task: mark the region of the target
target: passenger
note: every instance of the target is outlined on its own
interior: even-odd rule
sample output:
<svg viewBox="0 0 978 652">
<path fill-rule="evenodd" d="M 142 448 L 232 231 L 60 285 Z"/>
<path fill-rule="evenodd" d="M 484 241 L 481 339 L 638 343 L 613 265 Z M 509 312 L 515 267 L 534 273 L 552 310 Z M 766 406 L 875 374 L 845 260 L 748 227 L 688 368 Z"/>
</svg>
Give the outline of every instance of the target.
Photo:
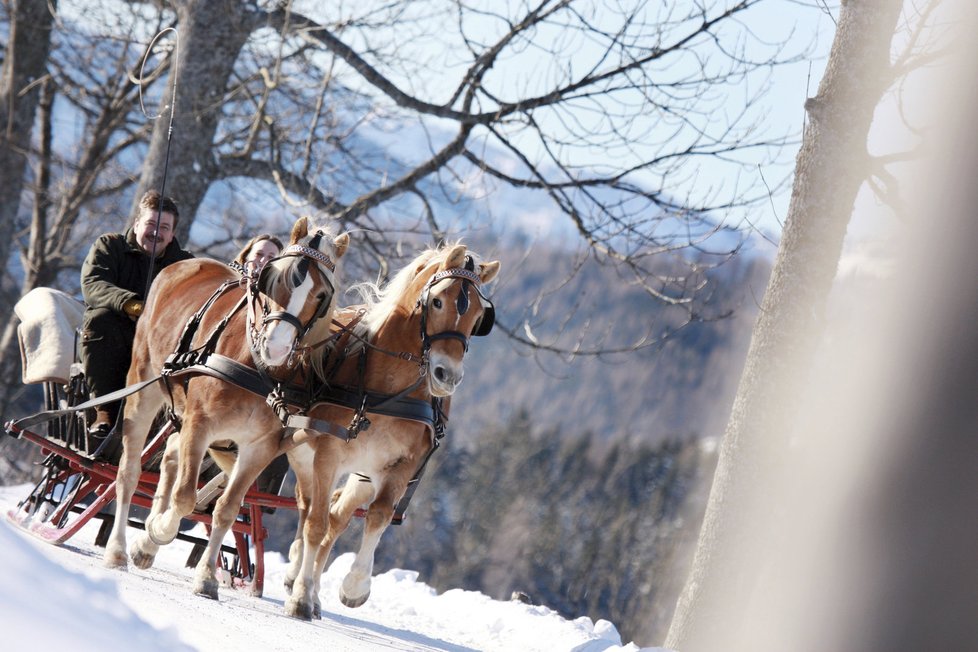
<svg viewBox="0 0 978 652">
<path fill-rule="evenodd" d="M 131 357 L 137 319 L 142 314 L 152 254 L 156 257 L 152 269 L 153 278 L 164 268 L 178 261 L 194 257 L 182 248 L 174 236 L 179 217 L 177 205 L 170 197 L 163 197 L 156 191 L 148 191 L 141 199 L 132 226 L 123 233 L 111 233 L 100 236 L 90 249 L 81 269 L 81 289 L 87 307 L 83 317 L 81 344 L 81 356 L 86 378 L 92 397 L 103 396 L 124 387 Z M 116 401 L 98 407 L 89 433 L 102 438 L 111 430 L 117 418 L 120 402 Z"/>
<path fill-rule="evenodd" d="M 268 261 L 278 256 L 283 249 L 283 245 L 279 238 L 267 233 L 263 233 L 252 238 L 239 252 L 230 265 L 244 275 L 256 276 Z M 256 480 L 257 490 L 268 493 L 276 494 L 280 491 L 289 468 L 287 456 L 283 454 L 274 459 L 261 473 Z M 262 507 L 266 513 L 274 513 L 274 508 Z"/>
<path fill-rule="evenodd" d="M 263 233 L 252 238 L 239 252 L 230 265 L 243 274 L 256 275 L 267 262 L 280 254 L 283 248 L 282 242 L 275 236 Z"/>
</svg>

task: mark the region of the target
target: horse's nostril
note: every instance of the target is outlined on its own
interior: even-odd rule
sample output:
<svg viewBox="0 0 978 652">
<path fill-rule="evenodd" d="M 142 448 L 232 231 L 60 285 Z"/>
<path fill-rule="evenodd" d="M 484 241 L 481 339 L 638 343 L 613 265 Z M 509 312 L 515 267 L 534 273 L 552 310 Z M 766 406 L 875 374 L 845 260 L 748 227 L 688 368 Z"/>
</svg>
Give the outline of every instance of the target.
<svg viewBox="0 0 978 652">
<path fill-rule="evenodd" d="M 446 373 L 444 368 L 438 365 L 433 371 L 435 378 L 440 382 L 444 382 L 446 378 Z"/>
</svg>

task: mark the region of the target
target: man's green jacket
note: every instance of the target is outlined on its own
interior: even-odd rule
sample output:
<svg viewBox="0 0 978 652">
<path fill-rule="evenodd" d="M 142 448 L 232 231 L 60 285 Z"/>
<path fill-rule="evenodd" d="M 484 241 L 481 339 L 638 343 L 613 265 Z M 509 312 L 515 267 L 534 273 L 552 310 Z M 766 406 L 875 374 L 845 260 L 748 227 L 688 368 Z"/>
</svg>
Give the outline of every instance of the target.
<svg viewBox="0 0 978 652">
<path fill-rule="evenodd" d="M 81 272 L 81 288 L 84 299 L 89 309 L 107 308 L 123 314 L 123 304 L 130 299 L 145 300 L 144 295 L 149 267 L 149 256 L 139 247 L 131 227 L 124 234 L 116 233 L 102 235 L 94 243 L 83 264 Z M 175 237 L 154 264 L 153 278 L 165 267 L 177 261 L 193 258 L 193 254 L 183 250 Z"/>
</svg>

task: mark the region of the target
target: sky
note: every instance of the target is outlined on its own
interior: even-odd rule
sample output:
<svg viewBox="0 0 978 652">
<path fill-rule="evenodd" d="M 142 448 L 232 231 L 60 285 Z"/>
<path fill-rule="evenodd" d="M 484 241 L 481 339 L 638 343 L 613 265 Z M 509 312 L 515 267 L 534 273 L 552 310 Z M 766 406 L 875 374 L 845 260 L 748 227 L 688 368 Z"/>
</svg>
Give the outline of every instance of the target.
<svg viewBox="0 0 978 652">
<path fill-rule="evenodd" d="M 698 110 L 715 114 L 712 125 L 724 124 L 721 114 L 736 113 L 737 105 L 769 83 L 752 110 L 760 131 L 770 138 L 788 137 L 798 141 L 804 119 L 803 101 L 816 92 L 834 31 L 833 13 L 837 12 L 837 0 L 764 0 L 734 21 L 744 26 L 743 40 L 748 57 L 764 60 L 770 56 L 776 44 L 785 43 L 782 57 L 803 56 L 799 61 L 771 68 L 763 67 L 747 79 L 715 90 L 729 101 L 719 109 L 712 100 Z M 446 100 L 467 68 L 463 47 L 454 33 L 454 14 L 446 9 L 450 3 L 408 9 L 386 44 L 379 29 L 377 48 L 391 47 L 410 61 L 426 62 L 417 69 L 410 66 L 400 73 L 396 66 L 385 71 L 396 85 L 436 103 Z M 746 163 L 735 166 L 715 160 L 703 160 L 701 173 L 670 176 L 670 186 L 664 190 L 678 197 L 737 187 L 772 187 L 771 200 L 753 206 L 746 219 L 776 238 L 787 212 L 791 184 L 776 187 L 792 173 L 797 147 L 796 143 L 785 148 L 774 162 L 767 150 L 755 149 L 739 153 L 736 158 Z M 526 92 L 536 92 L 535 84 L 548 84 L 559 71 L 550 69 L 537 50 L 566 37 L 553 30 L 534 32 L 534 47 L 519 48 L 494 66 L 487 79 L 503 90 L 517 91 L 527 85 Z M 467 13 L 466 26 L 468 35 L 489 41 L 498 36 L 501 23 L 476 10 Z M 626 166 L 620 146 L 590 149 L 588 156 L 594 165 Z M 105 29 L 88 4 L 72 0 L 58 8 L 66 21 L 94 20 Z M 638 141 L 625 139 L 632 146 L 645 139 L 641 135 L 659 128 L 654 118 L 639 112 L 626 122 L 628 130 L 635 130 Z M 587 69 L 598 56 L 600 50 L 591 50 L 585 37 L 569 65 L 576 70 Z M 334 9 L 324 16 L 315 11 L 319 4 L 299 1 L 295 7 L 321 19 L 366 11 L 357 5 Z M 347 75 L 343 83 L 376 95 L 366 82 L 355 75 Z M 432 34 L 425 26 L 434 21 L 447 21 L 448 29 Z M 470 3 L 477 8 L 496 10 L 501 6 L 500 0 Z M 355 30 L 345 35 L 354 47 L 361 46 Z M 657 3 L 650 3 L 647 11 L 654 17 L 662 10 Z M 534 139 L 528 135 L 522 145 L 534 152 Z M 454 137 L 451 127 L 435 139 Z M 433 119 L 427 125 L 438 132 L 438 121 Z M 364 7 L 376 8 L 387 3 L 365 3 Z M 597 11 L 594 21 L 611 15 Z M 393 150 L 389 137 L 383 140 L 385 146 Z M 408 139 L 412 149 L 417 149 L 415 139 Z M 654 175 L 644 181 L 655 185 Z M 382 96 L 377 99 L 382 104 L 390 101 Z M 416 31 L 424 38 L 411 38 Z M 602 25 L 613 32 L 618 27 Z M 581 11 L 588 11 L 589 5 L 584 3 Z M 577 117 L 586 123 L 586 114 Z M 742 216 L 731 217 L 738 223 Z"/>
<path fill-rule="evenodd" d="M 409 570 L 393 569 L 375 576 L 368 603 L 357 609 L 346 608 L 337 599 L 338 586 L 353 560 L 352 552 L 334 559 L 322 581 L 323 620 L 304 622 L 284 616 L 284 560 L 278 552 L 266 554 L 265 593 L 260 599 L 240 590 L 222 587 L 218 603 L 190 593 L 192 570 L 183 567 L 191 544 L 179 541 L 163 548 L 153 569 L 123 571 L 102 568 L 101 551 L 93 545 L 99 522 L 90 523 L 64 546 L 54 546 L 21 531 L 2 518 L 0 522 L 0 577 L 0 616 L 5 650 L 70 649 L 80 652 L 128 649 L 150 652 L 257 650 L 264 652 L 325 649 L 335 652 L 362 652 L 379 650 L 467 652 L 476 650 L 526 652 L 667 652 L 661 648 L 642 648 L 622 640 L 613 623 L 583 617 L 568 621 L 547 607 L 494 600 L 478 592 L 457 589 L 438 594 Z M 5 515 L 29 490 L 29 485 L 0 487 L 0 509 Z M 130 542 L 137 531 L 129 529 Z"/>
</svg>

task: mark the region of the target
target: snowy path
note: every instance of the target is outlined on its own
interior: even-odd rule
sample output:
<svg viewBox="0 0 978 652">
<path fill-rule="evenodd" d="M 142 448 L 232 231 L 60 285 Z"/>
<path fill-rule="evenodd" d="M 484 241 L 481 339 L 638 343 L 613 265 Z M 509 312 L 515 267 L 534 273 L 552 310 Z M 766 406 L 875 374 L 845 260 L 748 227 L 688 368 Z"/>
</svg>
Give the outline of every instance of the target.
<svg viewBox="0 0 978 652">
<path fill-rule="evenodd" d="M 256 599 L 245 592 L 222 587 L 218 602 L 192 595 L 190 588 L 192 570 L 184 567 L 190 544 L 178 542 L 163 548 L 153 569 L 124 572 L 102 568 L 101 551 L 93 545 L 97 524 L 90 524 L 64 546 L 56 547 L 24 534 L 3 521 L 0 525 L 0 544 L 6 552 L 0 558 L 2 617 L 7 638 L 3 648 L 16 651 L 62 645 L 77 650 L 101 650 L 122 645 L 142 652 L 188 650 L 252 650 L 268 652 L 279 650 L 324 649 L 336 652 L 391 650 L 410 652 L 529 651 L 639 651 L 634 644 L 623 645 L 612 623 L 581 618 L 569 621 L 545 607 L 497 601 L 477 592 L 453 590 L 440 594 L 418 580 L 415 572 L 394 569 L 375 577 L 369 601 L 357 610 L 344 607 L 337 598 L 338 585 L 353 559 L 351 554 L 341 556 L 329 568 L 322 584 L 323 619 L 309 623 L 285 617 L 284 561 L 278 553 L 266 554 L 265 596 Z M 28 489 L 22 487 L 0 487 L 0 510 L 5 514 Z"/>
</svg>

